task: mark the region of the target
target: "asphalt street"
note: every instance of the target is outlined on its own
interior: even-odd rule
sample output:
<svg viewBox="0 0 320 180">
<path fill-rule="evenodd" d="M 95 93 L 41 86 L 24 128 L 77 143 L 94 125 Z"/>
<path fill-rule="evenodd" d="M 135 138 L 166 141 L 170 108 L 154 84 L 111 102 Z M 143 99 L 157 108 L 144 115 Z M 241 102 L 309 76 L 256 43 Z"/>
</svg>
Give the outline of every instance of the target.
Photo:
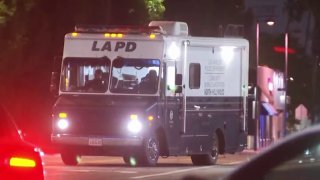
<svg viewBox="0 0 320 180">
<path fill-rule="evenodd" d="M 232 154 L 220 155 L 217 165 L 211 166 L 193 166 L 190 157 L 172 157 L 159 159 L 159 164 L 155 167 L 132 167 L 125 164 L 124 163 L 121 157 L 110 157 L 104 156 L 96 157 L 90 156 L 82 157 L 81 162 L 78 166 L 68 166 L 64 165 L 59 155 L 58 154 L 50 155 L 46 155 L 42 158 L 44 159 L 45 175 L 46 180 L 94 180 L 117 179 L 181 179 L 193 177 L 197 177 L 207 179 L 219 179 L 242 163 L 250 160 L 256 153 L 248 151 L 231 155 Z"/>
</svg>

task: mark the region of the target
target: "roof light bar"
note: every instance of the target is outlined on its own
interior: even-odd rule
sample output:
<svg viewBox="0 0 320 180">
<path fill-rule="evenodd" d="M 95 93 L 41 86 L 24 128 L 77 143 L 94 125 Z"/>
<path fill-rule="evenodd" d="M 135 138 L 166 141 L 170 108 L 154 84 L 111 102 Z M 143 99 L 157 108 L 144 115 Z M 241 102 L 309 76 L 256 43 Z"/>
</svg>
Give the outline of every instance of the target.
<svg viewBox="0 0 320 180">
<path fill-rule="evenodd" d="M 75 27 L 75 32 L 82 33 L 108 33 L 113 34 L 111 33 L 122 34 L 137 34 L 146 33 L 150 34 L 154 33 L 165 34 L 165 33 L 160 26 L 98 26 L 82 25 L 78 25 L 76 26 Z"/>
<path fill-rule="evenodd" d="M 72 35 L 72 37 L 77 37 L 78 35 L 78 33 L 77 32 L 73 32 Z"/>
<path fill-rule="evenodd" d="M 149 37 L 151 39 L 155 39 L 156 35 L 154 34 L 150 34 Z"/>
</svg>

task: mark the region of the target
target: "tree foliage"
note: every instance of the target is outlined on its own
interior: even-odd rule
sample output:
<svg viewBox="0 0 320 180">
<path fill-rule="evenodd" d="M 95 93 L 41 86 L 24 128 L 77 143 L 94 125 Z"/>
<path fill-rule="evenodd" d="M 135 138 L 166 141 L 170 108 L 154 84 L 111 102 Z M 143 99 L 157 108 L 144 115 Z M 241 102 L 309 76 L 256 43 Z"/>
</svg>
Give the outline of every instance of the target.
<svg viewBox="0 0 320 180">
<path fill-rule="evenodd" d="M 6 4 L 4 0 L 1 0 L 0 3 L 0 24 L 3 23 L 5 23 L 7 18 L 13 15 L 15 11 L 15 6 L 10 7 L 8 4 Z"/>
<path fill-rule="evenodd" d="M 164 0 L 144 0 L 145 4 L 146 4 L 146 8 L 147 8 L 150 20 L 154 20 L 161 19 L 165 10 L 165 7 L 163 3 L 164 3 Z"/>
<path fill-rule="evenodd" d="M 320 1 L 314 0 L 287 0 L 286 5 L 286 9 L 288 13 L 289 19 L 299 21 L 304 13 L 309 13 L 309 19 L 312 15 L 314 21 L 312 22 L 314 27 L 312 33 L 305 36 L 312 37 L 312 55 L 309 59 L 309 68 L 307 68 L 310 72 L 300 73 L 300 80 L 299 85 L 297 82 L 295 86 L 304 86 L 304 89 L 308 89 L 310 90 L 308 94 L 310 101 L 313 106 L 320 103 L 318 98 L 320 97 L 316 91 L 319 87 L 319 73 L 317 72 L 318 68 L 318 64 L 316 56 L 320 56 Z M 302 93 L 298 91 L 302 89 L 298 87 L 293 87 L 297 90 L 296 96 L 302 96 Z M 298 67 L 296 72 L 303 70 L 300 65 L 296 67 Z M 307 31 L 308 33 L 312 31 Z"/>
<path fill-rule="evenodd" d="M 288 24 L 292 21 L 300 21 L 304 13 L 309 12 L 311 13 L 314 19 L 314 28 L 312 38 L 313 36 L 312 48 L 314 53 L 316 54 L 320 54 L 320 5 L 320 1 L 314 0 L 287 0 L 285 4 L 286 6 L 286 10 L 288 14 L 288 20 L 289 18 Z"/>
</svg>

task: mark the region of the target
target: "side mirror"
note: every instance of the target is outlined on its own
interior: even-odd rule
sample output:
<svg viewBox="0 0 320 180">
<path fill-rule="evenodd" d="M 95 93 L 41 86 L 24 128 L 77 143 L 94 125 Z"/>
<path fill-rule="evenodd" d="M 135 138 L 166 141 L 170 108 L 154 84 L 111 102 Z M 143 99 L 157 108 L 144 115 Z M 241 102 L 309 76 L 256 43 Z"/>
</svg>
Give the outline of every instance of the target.
<svg viewBox="0 0 320 180">
<path fill-rule="evenodd" d="M 54 96 L 58 95 L 58 89 L 59 77 L 59 73 L 57 72 L 53 72 L 51 73 L 50 88 L 50 93 L 54 95 Z"/>
<path fill-rule="evenodd" d="M 176 74 L 175 77 L 175 85 L 180 86 L 182 85 L 182 74 Z"/>
</svg>

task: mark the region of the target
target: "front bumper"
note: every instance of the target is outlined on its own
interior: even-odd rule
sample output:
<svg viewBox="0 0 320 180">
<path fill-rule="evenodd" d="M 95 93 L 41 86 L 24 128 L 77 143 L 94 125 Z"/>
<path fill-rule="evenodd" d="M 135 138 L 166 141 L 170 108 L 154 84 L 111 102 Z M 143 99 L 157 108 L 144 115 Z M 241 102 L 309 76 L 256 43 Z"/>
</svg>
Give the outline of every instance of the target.
<svg viewBox="0 0 320 180">
<path fill-rule="evenodd" d="M 127 146 L 125 147 L 132 146 L 134 147 L 141 146 L 143 142 L 143 139 L 140 137 L 119 138 L 115 138 L 96 136 L 92 137 L 84 136 L 79 136 L 65 135 L 58 134 L 54 135 L 51 135 L 51 142 L 55 144 L 67 145 L 71 145 L 90 146 Z M 100 144 L 90 144 L 90 140 L 94 139 L 92 140 L 98 140 Z"/>
</svg>

